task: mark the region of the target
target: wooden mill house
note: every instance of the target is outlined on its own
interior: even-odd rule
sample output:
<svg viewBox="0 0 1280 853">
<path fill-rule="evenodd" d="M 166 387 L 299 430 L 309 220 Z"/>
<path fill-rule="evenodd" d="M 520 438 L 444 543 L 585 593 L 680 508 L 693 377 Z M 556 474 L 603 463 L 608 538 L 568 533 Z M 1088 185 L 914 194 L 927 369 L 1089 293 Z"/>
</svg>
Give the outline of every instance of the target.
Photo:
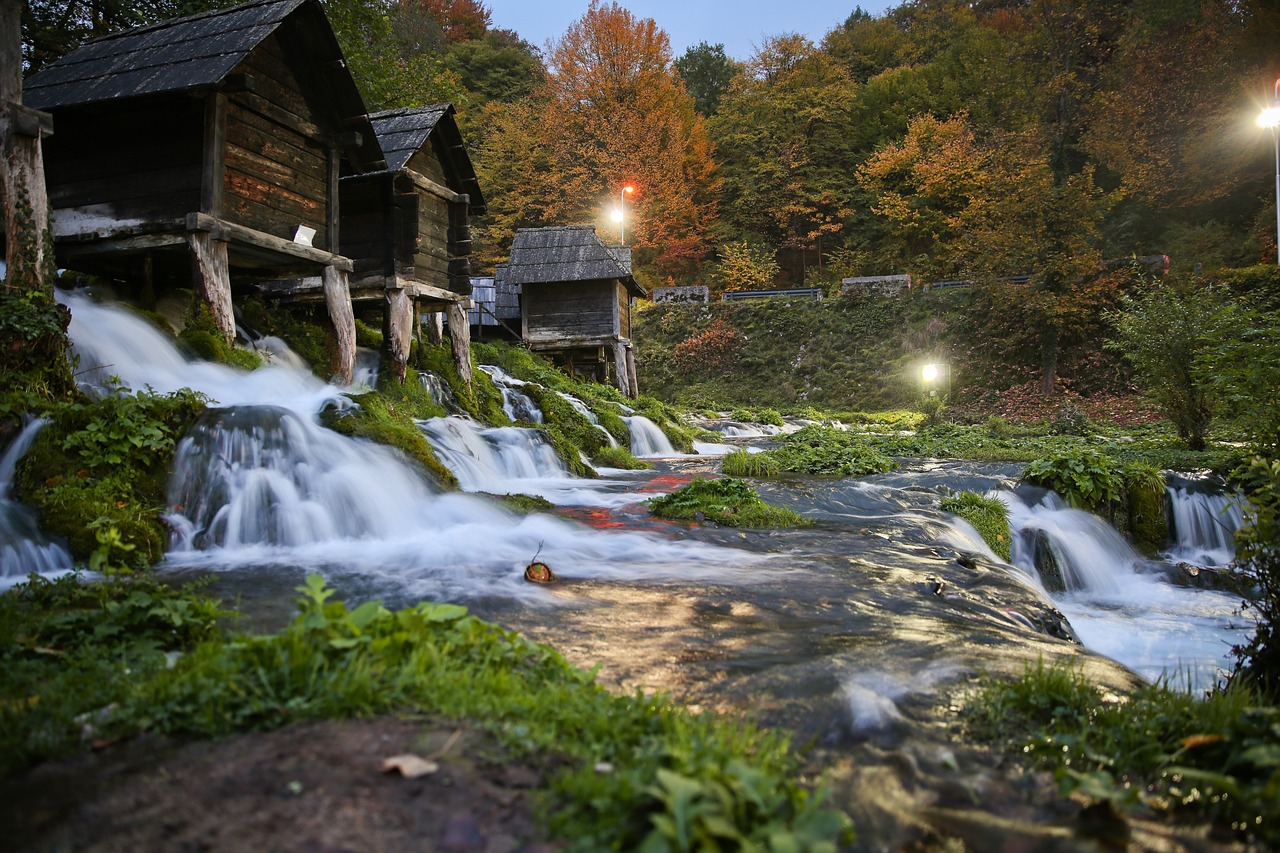
<svg viewBox="0 0 1280 853">
<path fill-rule="evenodd" d="M 365 108 L 319 0 L 264 0 L 110 35 L 80 47 L 24 81 L 25 103 L 54 115 L 55 135 L 45 142 L 45 162 L 58 264 L 86 273 L 142 283 L 145 289 L 193 285 L 197 301 L 207 307 L 229 341 L 234 336 L 233 287 L 273 279 L 318 276 L 338 340 L 337 372 L 349 382 L 354 365 L 355 328 L 347 280 L 355 265 L 340 252 L 339 184 L 341 176 L 385 169 L 386 164 Z"/>
<path fill-rule="evenodd" d="M 485 202 L 450 104 L 375 113 L 369 117 L 385 156 L 386 170 L 344 177 L 341 182 L 343 253 L 354 260 L 351 290 L 354 299 L 386 299 L 384 337 L 401 381 L 406 375 L 410 341 L 420 313 L 431 314 L 426 328 L 437 341 L 441 334 L 440 313 L 447 312 L 455 362 L 465 381 L 470 382 L 469 325 L 467 314 L 471 292 L 469 215 L 484 213 Z"/>
<path fill-rule="evenodd" d="M 529 349 L 549 355 L 573 372 L 589 372 L 601 381 L 607 381 L 610 365 L 616 385 L 626 396 L 638 397 L 634 349 L 631 340 L 631 297 L 645 297 L 646 291 L 633 279 L 630 248 L 606 245 L 599 239 L 593 226 L 560 226 L 517 230 L 503 280 L 521 288 L 522 311 L 521 316 L 522 336 Z"/>
</svg>

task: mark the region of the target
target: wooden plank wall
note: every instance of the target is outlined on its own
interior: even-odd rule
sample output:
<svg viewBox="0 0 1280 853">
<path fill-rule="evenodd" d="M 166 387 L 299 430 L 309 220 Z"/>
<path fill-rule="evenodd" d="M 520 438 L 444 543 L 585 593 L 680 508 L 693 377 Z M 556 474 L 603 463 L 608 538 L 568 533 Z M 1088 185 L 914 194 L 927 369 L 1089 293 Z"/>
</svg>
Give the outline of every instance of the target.
<svg viewBox="0 0 1280 853">
<path fill-rule="evenodd" d="M 614 323 L 616 281 L 604 281 L 523 285 L 523 294 L 527 341 L 543 343 L 552 342 L 562 338 L 611 338 L 619 335 Z"/>
<path fill-rule="evenodd" d="M 271 235 L 292 240 L 299 224 L 316 230 L 313 247 L 330 250 L 331 244 L 326 228 L 328 209 L 328 150 L 301 130 L 315 120 L 292 68 L 287 63 L 276 36 L 270 36 L 236 70 L 248 73 L 254 81 L 253 96 L 230 94 L 226 125 L 226 165 L 222 216 L 228 220 Z M 261 97 L 278 109 L 275 118 L 269 118 L 254 109 L 255 97 Z M 283 114 L 297 119 L 289 126 L 277 120 Z"/>
<path fill-rule="evenodd" d="M 426 193 L 420 190 L 416 212 L 416 244 L 412 260 L 415 278 L 423 283 L 450 290 L 448 248 L 450 244 L 449 227 L 450 223 L 448 202 L 440 197 Z M 442 163 L 430 146 L 425 146 L 408 159 L 407 167 L 443 187 L 448 187 Z"/>
<path fill-rule="evenodd" d="M 618 333 L 620 337 L 628 339 L 631 337 L 631 327 L 630 294 L 622 283 L 616 282 L 616 298 L 618 306 Z"/>
<path fill-rule="evenodd" d="M 340 254 L 352 259 L 355 265 L 355 278 L 372 273 L 390 275 L 395 272 L 392 262 L 389 225 L 391 178 L 390 174 L 377 174 L 342 180 L 340 189 L 341 201 Z"/>
<path fill-rule="evenodd" d="M 178 219 L 199 208 L 200 194 L 203 105 L 198 99 L 180 96 L 159 106 L 153 99 L 140 106 L 126 103 L 108 108 L 68 109 L 58 113 L 56 134 L 43 142 L 50 203 L 55 210 L 100 205 L 108 207 L 118 219 L 157 221 Z"/>
</svg>

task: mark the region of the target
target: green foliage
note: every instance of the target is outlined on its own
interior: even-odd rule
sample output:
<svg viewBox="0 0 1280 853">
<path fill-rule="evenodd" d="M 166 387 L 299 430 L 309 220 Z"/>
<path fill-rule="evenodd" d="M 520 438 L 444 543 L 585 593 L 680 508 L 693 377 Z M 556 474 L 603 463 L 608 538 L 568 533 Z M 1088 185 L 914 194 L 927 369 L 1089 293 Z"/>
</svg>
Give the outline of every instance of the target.
<svg viewBox="0 0 1280 853">
<path fill-rule="evenodd" d="M 68 345 L 65 331 L 70 319 L 69 312 L 55 302 L 51 294 L 41 290 L 14 290 L 7 287 L 0 290 L 0 387 L 12 392 L 20 391 L 26 399 L 18 411 L 6 411 L 0 402 L 0 417 L 33 411 L 42 404 L 66 399 L 74 393 L 74 383 L 68 358 Z"/>
<path fill-rule="evenodd" d="M 210 736 L 275 727 L 297 720 L 350 717 L 404 711 L 472 721 L 493 731 L 512 753 L 551 764 L 550 828 L 556 836 L 573 840 L 574 850 L 657 849 L 668 831 L 741 838 L 758 849 L 777 839 L 792 842 L 786 849 L 828 851 L 847 830 L 847 819 L 822 807 L 823 793 L 811 794 L 794 781 L 797 765 L 783 736 L 735 719 L 691 714 L 662 697 L 612 696 L 553 650 L 467 614 L 462 606 L 426 602 L 392 613 L 373 600 L 349 610 L 315 574 L 299 589 L 299 616 L 278 634 L 213 636 L 165 668 L 163 654 L 130 673 L 104 666 L 94 691 L 74 696 L 59 683 L 37 693 L 22 685 L 4 694 L 21 700 L 5 703 L 0 712 L 24 720 L 25 760 L 69 748 L 78 731 L 70 724 L 82 710 L 102 708 L 93 725 L 107 737 L 146 732 Z M 3 654 L 40 656 L 7 641 Z M 44 709 L 69 705 L 51 720 Z M 9 612 L 7 596 L 0 599 L 0 618 Z M 95 622 L 79 635 L 92 636 Z M 599 773 L 602 761 L 614 769 Z M 7 667 L 0 678 L 15 678 Z"/>
<path fill-rule="evenodd" d="M 591 458 L 595 466 L 628 470 L 643 470 L 652 468 L 652 464 L 644 460 L 638 459 L 628 450 L 622 447 L 605 446 L 596 451 Z"/>
<path fill-rule="evenodd" d="M 1273 702 L 1280 702 L 1280 462 L 1255 457 L 1238 477 L 1246 486 L 1251 508 L 1248 524 L 1237 534 L 1237 557 L 1239 564 L 1255 588 L 1244 605 L 1256 611 L 1258 618 L 1257 628 L 1249 641 L 1233 648 L 1237 661 L 1236 672 L 1253 684 Z"/>
<path fill-rule="evenodd" d="M 647 503 L 652 513 L 662 518 L 708 520 L 730 527 L 767 528 L 805 526 L 808 521 L 794 511 L 769 505 L 745 482 L 730 478 L 712 479 L 697 479 L 673 492 L 651 499 Z"/>
<path fill-rule="evenodd" d="M 1108 315 L 1116 331 L 1116 340 L 1107 345 L 1121 352 L 1134 366 L 1140 380 L 1156 399 L 1163 413 L 1175 426 L 1181 439 L 1193 450 L 1204 449 L 1217 398 L 1210 382 L 1195 364 L 1206 352 L 1222 301 L 1210 288 L 1191 282 L 1158 281 L 1149 284 L 1124 297 L 1121 311 Z"/>
<path fill-rule="evenodd" d="M 739 71 L 737 64 L 726 55 L 723 44 L 712 45 L 704 41 L 688 48 L 682 56 L 675 60 L 675 67 L 685 87 L 693 98 L 697 111 L 704 116 L 711 116 L 717 112 L 721 98 L 727 90 L 733 78 Z"/>
<path fill-rule="evenodd" d="M 1054 490 L 1073 506 L 1089 510 L 1119 502 L 1124 484 L 1123 472 L 1115 459 L 1096 449 L 1081 447 L 1031 462 L 1022 476 L 1027 482 Z"/>
<path fill-rule="evenodd" d="M 1132 462 L 1123 466 L 1122 471 L 1128 533 L 1137 545 L 1148 554 L 1154 554 L 1166 545 L 1168 534 L 1165 509 L 1166 487 L 1164 476 L 1160 468 L 1148 462 Z"/>
<path fill-rule="evenodd" d="M 384 392 L 371 392 L 350 397 L 358 405 L 345 409 L 325 409 L 320 419 L 326 427 L 347 436 L 366 439 L 395 448 L 417 463 L 440 485 L 455 490 L 458 486 L 456 476 L 438 460 L 432 447 L 414 421 L 414 417 L 422 417 L 420 408 L 415 410 L 414 399 L 406 395 L 399 400 Z M 416 381 L 406 383 L 405 388 L 420 387 Z M 421 398 L 417 398 L 417 403 L 422 404 Z"/>
<path fill-rule="evenodd" d="M 177 441 L 204 408 L 207 398 L 186 388 L 169 395 L 115 391 L 95 402 L 67 402 L 48 411 L 50 419 L 18 466 L 14 486 L 17 497 L 37 510 L 43 528 L 50 534 L 67 540 L 74 556 L 85 561 L 104 547 L 98 536 L 114 528 L 119 544 L 110 547 L 111 565 L 141 568 L 162 558 L 167 532 L 160 515 L 165 505 L 168 477 Z"/>
<path fill-rule="evenodd" d="M 1144 687 L 1128 698 L 1114 696 L 1068 665 L 1046 667 L 1042 662 L 1011 683 L 987 678 L 965 712 L 970 730 L 981 738 L 1007 743 L 1011 752 L 1027 763 L 1052 770 L 1062 790 L 1123 808 L 1140 806 L 1175 816 L 1207 816 L 1267 847 L 1280 841 L 1280 709 L 1260 705 L 1257 696 L 1240 683 L 1201 699 L 1164 683 Z"/>
<path fill-rule="evenodd" d="M 510 423 L 504 411 L 501 392 L 488 376 L 474 367 L 475 353 L 473 349 L 472 381 L 470 386 L 463 382 L 455 364 L 449 343 L 437 345 L 427 345 L 416 348 L 417 365 L 420 369 L 427 370 L 445 379 L 449 384 L 460 407 L 475 418 L 489 423 L 501 425 Z"/>
<path fill-rule="evenodd" d="M 1280 457 L 1280 407 L 1275 404 L 1280 398 L 1280 313 L 1280 299 L 1269 286 L 1273 273 L 1238 277 L 1235 284 L 1245 292 L 1219 312 L 1214 326 L 1206 332 L 1207 343 L 1199 352 L 1195 366 L 1197 375 L 1217 398 L 1228 416 L 1235 420 L 1255 451 L 1270 458 Z"/>
<path fill-rule="evenodd" d="M 81 746 L 82 731 L 88 724 L 97 727 L 96 713 L 123 699 L 133 685 L 166 666 L 167 659 L 217 634 L 217 624 L 226 614 L 215 601 L 198 592 L 198 587 L 173 588 L 146 578 L 87 584 L 74 574 L 52 580 L 34 575 L 0 597 L 0 769 L 11 772 L 43 759 L 66 754 Z"/>
<path fill-rule="evenodd" d="M 964 491 L 942 498 L 939 508 L 943 511 L 954 514 L 964 519 L 974 526 L 995 554 L 1007 562 L 1011 559 L 1011 538 L 1009 522 L 1009 511 L 1007 505 L 998 498 L 989 497 L 968 491 Z"/>
<path fill-rule="evenodd" d="M 753 463 L 757 465 L 777 465 L 777 471 L 812 475 L 844 477 L 859 476 L 891 470 L 894 466 L 891 460 L 873 448 L 863 436 L 829 426 L 811 425 L 783 438 L 781 446 L 758 455 L 767 458 Z"/>
<path fill-rule="evenodd" d="M 765 453 L 752 453 L 744 449 L 739 449 L 728 454 L 723 458 L 721 470 L 724 475 L 730 477 L 770 478 L 778 475 L 781 470 L 779 462 Z"/>
</svg>

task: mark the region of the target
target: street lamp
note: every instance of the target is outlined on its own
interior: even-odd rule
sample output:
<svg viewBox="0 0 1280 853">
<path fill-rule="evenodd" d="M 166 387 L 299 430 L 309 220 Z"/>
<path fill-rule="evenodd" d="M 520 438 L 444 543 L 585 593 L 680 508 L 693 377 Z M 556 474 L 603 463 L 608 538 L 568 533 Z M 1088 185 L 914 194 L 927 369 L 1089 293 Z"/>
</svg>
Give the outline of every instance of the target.
<svg viewBox="0 0 1280 853">
<path fill-rule="evenodd" d="M 1276 152 L 1277 225 L 1277 260 L 1280 264 L 1280 79 L 1276 80 L 1272 104 L 1261 112 L 1257 119 L 1257 125 L 1271 129 Z"/>
<path fill-rule="evenodd" d="M 627 195 L 634 192 L 634 187 L 628 184 L 622 187 L 620 193 L 620 204 L 615 216 L 615 221 L 619 222 L 620 234 L 620 244 L 625 246 L 625 224 L 624 220 L 625 214 L 625 199 Z"/>
</svg>

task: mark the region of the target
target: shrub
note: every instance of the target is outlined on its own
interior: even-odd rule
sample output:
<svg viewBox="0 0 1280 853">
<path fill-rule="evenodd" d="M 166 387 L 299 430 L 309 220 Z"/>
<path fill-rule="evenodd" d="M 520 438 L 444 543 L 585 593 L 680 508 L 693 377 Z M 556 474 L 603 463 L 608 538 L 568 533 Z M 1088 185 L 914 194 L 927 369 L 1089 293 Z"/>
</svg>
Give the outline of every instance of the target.
<svg viewBox="0 0 1280 853">
<path fill-rule="evenodd" d="M 1089 510 L 1105 507 L 1119 501 L 1124 484 L 1123 473 L 1115 460 L 1098 450 L 1086 447 L 1080 447 L 1034 461 L 1028 466 L 1023 475 L 1025 481 L 1054 490 L 1073 506 Z"/>
<path fill-rule="evenodd" d="M 711 480 L 697 479 L 671 493 L 649 500 L 648 504 L 654 515 L 668 519 L 710 520 L 729 527 L 767 528 L 802 526 L 808 522 L 797 513 L 789 509 L 774 507 L 764 502 L 755 491 L 743 481 L 730 478 Z"/>
<path fill-rule="evenodd" d="M 1258 617 L 1257 628 L 1248 642 L 1237 646 L 1232 650 L 1237 659 L 1236 672 L 1255 684 L 1273 702 L 1280 702 L 1280 462 L 1255 458 L 1242 473 L 1252 508 L 1251 520 L 1238 534 L 1237 556 L 1240 566 L 1256 587 L 1245 606 L 1256 610 Z"/>
<path fill-rule="evenodd" d="M 745 342 L 741 333 L 723 319 L 716 318 L 706 329 L 675 346 L 672 355 L 678 369 L 688 375 L 703 376 L 734 369 Z"/>
</svg>

